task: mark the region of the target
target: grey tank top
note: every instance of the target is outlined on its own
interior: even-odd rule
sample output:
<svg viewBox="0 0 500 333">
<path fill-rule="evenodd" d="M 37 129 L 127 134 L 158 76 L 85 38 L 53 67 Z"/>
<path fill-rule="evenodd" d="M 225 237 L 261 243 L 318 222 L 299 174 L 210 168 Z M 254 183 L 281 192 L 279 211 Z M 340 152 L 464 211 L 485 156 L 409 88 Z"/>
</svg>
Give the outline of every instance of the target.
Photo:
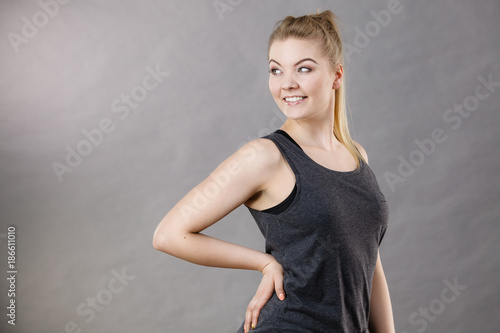
<svg viewBox="0 0 500 333">
<path fill-rule="evenodd" d="M 275 292 L 261 310 L 257 326 L 250 332 L 261 333 L 288 332 L 368 333 L 371 289 L 378 248 L 387 229 L 389 213 L 387 202 L 369 165 L 360 159 L 360 169 L 344 172 L 329 169 L 313 161 L 285 131 L 279 130 L 262 137 L 273 141 L 294 172 L 296 183 L 295 194 L 291 193 L 285 207 L 278 211 L 266 210 L 260 211 L 247 207 L 265 238 L 265 252 L 270 254 L 283 266 L 285 299 L 281 302 Z M 236 333 L 243 333 L 243 322 Z"/>
</svg>

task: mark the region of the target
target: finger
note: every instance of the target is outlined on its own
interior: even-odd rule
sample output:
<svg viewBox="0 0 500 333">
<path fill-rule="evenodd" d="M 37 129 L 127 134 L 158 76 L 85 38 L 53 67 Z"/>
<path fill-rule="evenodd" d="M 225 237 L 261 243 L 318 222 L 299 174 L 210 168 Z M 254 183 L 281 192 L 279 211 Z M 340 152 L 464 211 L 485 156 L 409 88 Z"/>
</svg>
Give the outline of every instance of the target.
<svg viewBox="0 0 500 333">
<path fill-rule="evenodd" d="M 261 295 L 257 295 L 255 296 L 259 298 L 254 299 L 255 301 L 251 309 L 252 316 L 250 317 L 252 318 L 251 322 L 253 325 L 252 329 L 253 328 L 258 325 L 258 318 L 260 314 L 261 309 L 265 306 L 271 297 L 274 289 L 270 289 L 270 291 L 264 293 L 264 291 Z"/>
<path fill-rule="evenodd" d="M 276 294 L 277 294 L 279 299 L 283 301 L 285 297 L 284 289 L 283 284 L 283 277 L 281 276 L 279 276 L 275 278 L 275 288 Z"/>
<path fill-rule="evenodd" d="M 245 317 L 244 332 L 246 333 L 250 330 L 249 329 L 251 321 L 251 314 L 248 310 Z"/>
<path fill-rule="evenodd" d="M 245 332 L 249 332 L 250 329 L 252 324 L 253 312 L 254 307 L 255 309 L 255 304 L 256 302 L 255 297 L 254 297 L 248 306 L 247 309 L 245 317 L 245 322 L 244 326 Z"/>
<path fill-rule="evenodd" d="M 258 304 L 256 304 L 252 310 L 251 313 L 251 319 L 249 323 L 249 327 L 252 329 L 254 329 L 258 324 L 258 318 L 260 314 L 260 309 L 261 311 L 262 306 Z"/>
<path fill-rule="evenodd" d="M 247 309 L 247 314 L 246 318 L 247 328 L 248 330 L 253 329 L 257 326 L 258 322 L 258 318 L 260 313 L 261 308 L 263 307 L 266 301 L 263 298 L 256 295 L 254 299 L 252 300 Z"/>
<path fill-rule="evenodd" d="M 253 330 L 257 325 L 258 323 L 258 317 L 260 313 L 260 310 L 256 310 L 253 312 L 252 321 L 252 326 L 251 326 Z"/>
<path fill-rule="evenodd" d="M 258 323 L 258 316 L 260 315 L 260 311 L 263 307 L 270 299 L 274 291 L 275 287 L 275 283 L 271 279 L 267 278 L 263 278 L 254 297 L 251 301 L 247 308 L 247 311 L 245 317 L 245 323 L 244 325 L 245 333 L 256 327 Z"/>
</svg>

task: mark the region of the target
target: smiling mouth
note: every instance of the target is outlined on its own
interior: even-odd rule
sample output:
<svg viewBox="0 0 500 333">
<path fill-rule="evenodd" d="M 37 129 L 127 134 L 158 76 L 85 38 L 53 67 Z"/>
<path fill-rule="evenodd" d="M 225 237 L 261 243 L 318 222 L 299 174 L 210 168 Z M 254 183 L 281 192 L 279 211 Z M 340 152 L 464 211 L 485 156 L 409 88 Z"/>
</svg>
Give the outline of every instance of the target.
<svg viewBox="0 0 500 333">
<path fill-rule="evenodd" d="M 295 96 L 293 97 L 287 97 L 283 99 L 287 102 L 294 102 L 301 101 L 307 98 L 307 96 Z"/>
<path fill-rule="evenodd" d="M 294 97 L 289 97 L 283 98 L 284 101 L 286 105 L 290 106 L 294 106 L 300 104 L 305 100 L 307 99 L 307 96 L 292 96 Z"/>
</svg>

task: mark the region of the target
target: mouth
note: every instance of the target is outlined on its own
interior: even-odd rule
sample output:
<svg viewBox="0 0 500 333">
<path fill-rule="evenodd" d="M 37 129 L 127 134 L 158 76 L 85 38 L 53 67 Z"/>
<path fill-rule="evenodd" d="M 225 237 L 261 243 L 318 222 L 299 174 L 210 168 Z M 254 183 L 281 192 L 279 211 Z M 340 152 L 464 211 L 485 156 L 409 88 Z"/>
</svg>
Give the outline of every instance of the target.
<svg viewBox="0 0 500 333">
<path fill-rule="evenodd" d="M 287 97 L 283 98 L 284 102 L 288 105 L 296 105 L 302 103 L 306 98 L 307 100 L 307 96 L 289 96 L 291 97 Z"/>
</svg>

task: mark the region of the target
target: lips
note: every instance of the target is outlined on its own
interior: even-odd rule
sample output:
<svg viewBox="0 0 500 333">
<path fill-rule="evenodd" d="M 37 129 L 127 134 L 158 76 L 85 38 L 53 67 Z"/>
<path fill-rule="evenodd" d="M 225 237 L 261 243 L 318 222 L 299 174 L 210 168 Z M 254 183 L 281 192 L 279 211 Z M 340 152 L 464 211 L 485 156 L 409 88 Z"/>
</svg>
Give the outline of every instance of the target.
<svg viewBox="0 0 500 333">
<path fill-rule="evenodd" d="M 283 97 L 284 102 L 288 105 L 296 105 L 301 103 L 308 98 L 306 97 L 308 96 L 288 96 L 284 98 Z"/>
<path fill-rule="evenodd" d="M 307 96 L 288 96 L 283 99 L 288 102 L 293 102 L 307 98 Z"/>
</svg>

